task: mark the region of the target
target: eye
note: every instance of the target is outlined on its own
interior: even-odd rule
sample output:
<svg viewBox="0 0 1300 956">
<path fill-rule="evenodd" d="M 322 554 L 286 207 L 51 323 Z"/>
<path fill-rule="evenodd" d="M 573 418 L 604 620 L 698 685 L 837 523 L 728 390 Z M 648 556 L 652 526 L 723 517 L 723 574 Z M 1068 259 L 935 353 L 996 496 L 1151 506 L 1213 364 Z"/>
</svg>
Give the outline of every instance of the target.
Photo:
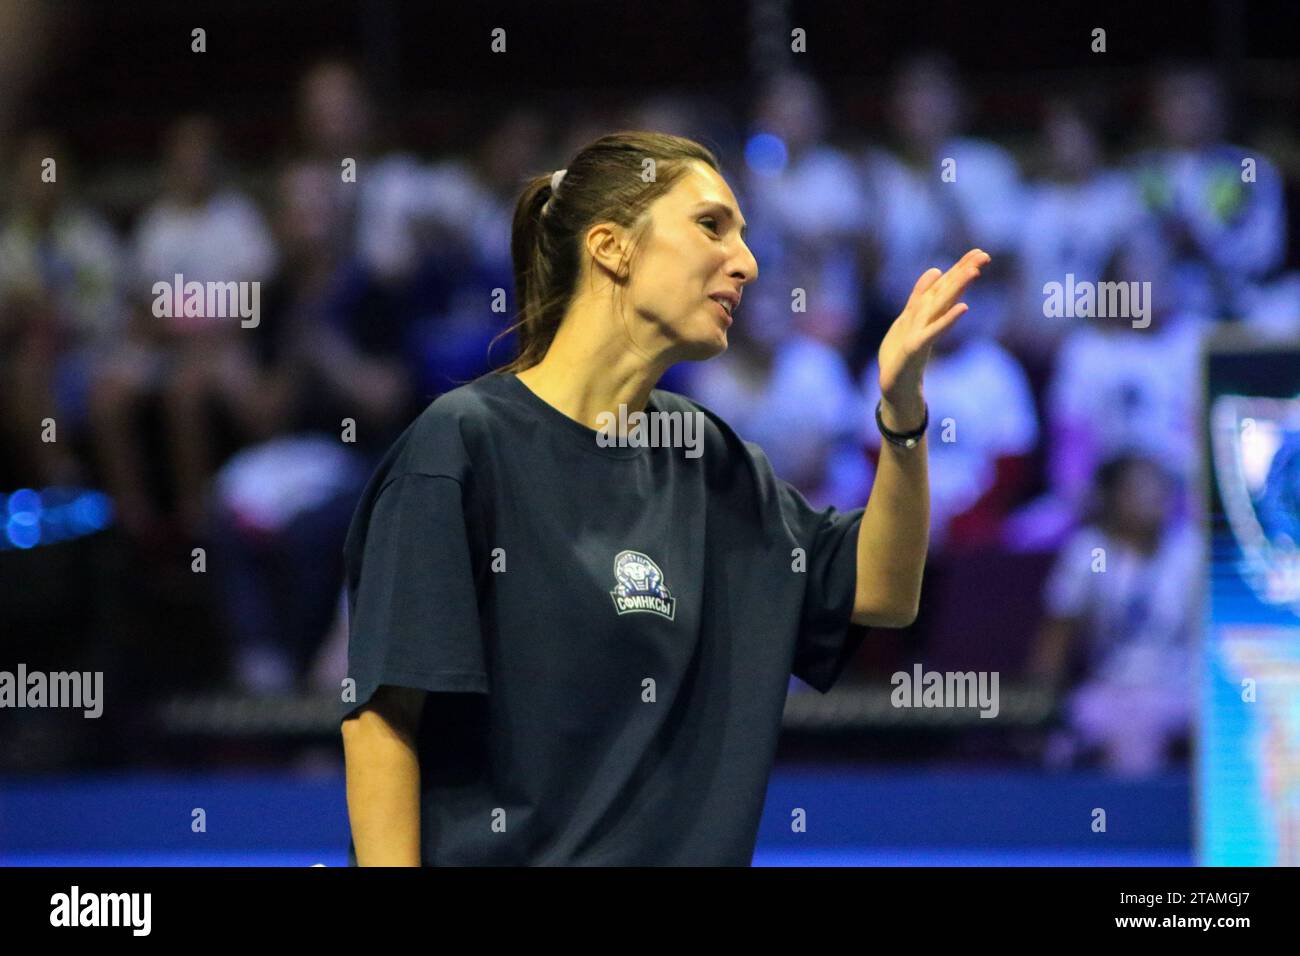
<svg viewBox="0 0 1300 956">
<path fill-rule="evenodd" d="M 717 233 L 717 220 L 713 217 L 702 217 L 698 222 L 711 224 L 706 227 L 716 235 Z"/>
</svg>

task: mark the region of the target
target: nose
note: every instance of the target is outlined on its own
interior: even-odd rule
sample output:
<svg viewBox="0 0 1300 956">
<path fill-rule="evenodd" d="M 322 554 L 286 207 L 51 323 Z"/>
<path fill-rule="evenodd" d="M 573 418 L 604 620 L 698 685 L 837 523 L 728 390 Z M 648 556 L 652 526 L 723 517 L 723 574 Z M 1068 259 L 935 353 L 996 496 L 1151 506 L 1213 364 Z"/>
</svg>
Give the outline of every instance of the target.
<svg viewBox="0 0 1300 956">
<path fill-rule="evenodd" d="M 728 265 L 728 275 L 738 282 L 742 286 L 747 285 L 757 279 L 759 271 L 756 259 L 745 242 L 740 239 L 739 250 Z"/>
</svg>

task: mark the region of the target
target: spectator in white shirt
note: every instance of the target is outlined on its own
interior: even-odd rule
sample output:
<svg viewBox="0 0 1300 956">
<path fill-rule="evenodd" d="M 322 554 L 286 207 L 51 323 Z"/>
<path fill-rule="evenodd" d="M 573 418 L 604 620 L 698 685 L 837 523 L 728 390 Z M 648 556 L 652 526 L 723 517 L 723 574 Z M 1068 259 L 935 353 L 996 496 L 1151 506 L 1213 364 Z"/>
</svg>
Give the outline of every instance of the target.
<svg viewBox="0 0 1300 956">
<path fill-rule="evenodd" d="M 191 116 L 180 121 L 168 132 L 166 150 L 165 193 L 145 211 L 135 229 L 135 298 L 152 296 L 153 283 L 164 281 L 170 284 L 176 274 L 184 275 L 184 281 L 249 282 L 266 280 L 274 271 L 278 258 L 272 232 L 255 204 L 240 191 L 222 182 L 217 129 L 211 119 Z M 224 318 L 210 315 L 188 316 L 181 313 L 164 320 L 177 332 L 230 323 Z"/>
<path fill-rule="evenodd" d="M 1097 129 L 1100 124 L 1100 108 L 1093 100 L 1060 98 L 1049 101 L 1041 134 L 1045 171 L 1027 189 L 1025 210 L 1018 241 L 1020 280 L 1013 328 L 1006 329 L 1003 340 L 1013 339 L 1016 346 L 1044 358 L 1069 330 L 1069 319 L 1044 316 L 1043 289 L 1048 282 L 1065 283 L 1067 274 L 1092 283 L 1100 280 L 1105 264 L 1142 215 L 1140 198 L 1131 176 L 1103 167 Z"/>
<path fill-rule="evenodd" d="M 1224 141 L 1226 95 L 1218 78 L 1208 68 L 1199 67 L 1169 69 L 1157 77 L 1152 90 L 1152 114 L 1159 137 L 1158 146 L 1137 156 L 1132 167 L 1146 207 L 1158 218 L 1174 257 L 1179 302 L 1217 318 L 1237 319 L 1244 308 L 1243 298 L 1250 283 L 1271 275 L 1283 261 L 1286 241 L 1286 214 L 1283 184 L 1277 168 L 1258 150 Z"/>
<path fill-rule="evenodd" d="M 815 79 L 793 72 L 775 74 L 768 84 L 756 110 L 755 128 L 749 142 L 742 203 L 747 211 L 751 247 L 769 273 L 789 272 L 795 285 L 806 289 L 812 282 L 799 263 L 815 262 L 822 268 L 850 277 L 844 288 L 859 290 L 867 278 L 863 270 L 867 245 L 868 209 L 860 173 L 847 153 L 830 143 L 824 92 Z M 856 300 L 847 305 L 855 312 L 859 311 Z"/>
<path fill-rule="evenodd" d="M 1053 549 L 1078 522 L 1092 478 L 1101 462 L 1125 449 L 1140 448 L 1163 463 L 1180 479 L 1189 479 L 1195 464 L 1195 428 L 1199 399 L 1196 372 L 1200 343 L 1210 323 L 1205 317 L 1179 309 L 1168 270 L 1167 251 L 1156 234 L 1139 229 L 1116 252 L 1103 273 L 1103 281 L 1149 283 L 1144 298 L 1149 311 L 1144 319 L 1136 315 L 1077 317 L 1069 320 L 1078 324 L 1061 345 L 1046 397 L 1048 428 L 1047 493 L 1017 512 L 1005 529 L 1005 542 L 1012 547 L 1024 550 Z M 1179 500 L 1178 511 L 1186 511 L 1187 501 Z"/>
<path fill-rule="evenodd" d="M 995 332 L 1006 314 L 1008 290 L 1006 280 L 1012 256 L 998 254 L 1015 250 L 1022 205 L 1022 188 L 1017 164 L 1008 151 L 986 140 L 959 135 L 965 106 L 951 63 L 941 56 L 927 55 L 907 61 L 895 78 L 890 120 L 898 142 L 896 151 L 873 147 L 867 151 L 864 167 L 870 210 L 870 228 L 879 265 L 875 277 L 884 304 L 894 314 L 904 306 L 913 286 L 917 265 L 950 261 L 975 244 L 992 254 L 994 269 L 983 277 L 979 290 L 970 290 L 967 300 L 973 313 L 981 312 Z"/>
<path fill-rule="evenodd" d="M 127 294 L 133 322 L 127 339 L 101 361 L 91 399 L 98 452 L 119 519 L 131 535 L 157 541 L 178 530 L 194 536 L 203 523 L 205 486 L 212 472 L 210 406 L 214 398 L 238 396 L 249 384 L 244 354 L 248 335 L 242 314 L 231 315 L 228 301 L 214 314 L 206 308 L 215 297 L 201 296 L 177 301 L 171 289 L 191 283 L 241 283 L 241 304 L 252 304 L 253 290 L 272 275 L 279 257 L 270 229 L 251 200 L 221 180 L 216 125 L 206 117 L 188 117 L 176 123 L 166 135 L 163 194 L 144 214 L 136 230 L 134 280 Z M 137 418 L 143 400 L 156 395 L 162 398 L 176 502 L 175 524 L 164 519 L 148 487 Z M 156 283 L 165 283 L 169 290 L 159 297 L 153 291 Z"/>
<path fill-rule="evenodd" d="M 1128 774 L 1148 773 L 1166 765 L 1169 744 L 1187 734 L 1192 701 L 1191 640 L 1197 607 L 1187 596 L 1193 588 L 1200 556 L 1198 539 L 1192 523 L 1171 521 L 1174 478 L 1156 462 L 1139 454 L 1120 454 L 1098 469 L 1089 521 L 1073 533 L 1059 554 L 1044 591 L 1045 618 L 1028 667 L 1029 675 L 1066 694 L 1066 728 L 1049 743 L 1049 760 L 1067 760 L 1090 751 L 1100 754 L 1106 768 Z"/>
</svg>

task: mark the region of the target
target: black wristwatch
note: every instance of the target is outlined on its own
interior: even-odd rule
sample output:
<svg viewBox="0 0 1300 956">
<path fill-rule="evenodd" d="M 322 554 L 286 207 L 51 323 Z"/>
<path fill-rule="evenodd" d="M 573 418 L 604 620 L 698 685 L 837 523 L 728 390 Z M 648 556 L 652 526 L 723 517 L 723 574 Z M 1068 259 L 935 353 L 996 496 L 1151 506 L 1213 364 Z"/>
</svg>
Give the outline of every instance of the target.
<svg viewBox="0 0 1300 956">
<path fill-rule="evenodd" d="M 882 400 L 878 400 L 875 413 L 878 428 L 884 438 L 893 444 L 908 449 L 915 447 L 921 440 L 928 426 L 928 404 L 923 401 L 924 416 L 921 425 L 913 431 L 902 433 L 891 431 L 884 425 L 881 413 Z"/>
</svg>

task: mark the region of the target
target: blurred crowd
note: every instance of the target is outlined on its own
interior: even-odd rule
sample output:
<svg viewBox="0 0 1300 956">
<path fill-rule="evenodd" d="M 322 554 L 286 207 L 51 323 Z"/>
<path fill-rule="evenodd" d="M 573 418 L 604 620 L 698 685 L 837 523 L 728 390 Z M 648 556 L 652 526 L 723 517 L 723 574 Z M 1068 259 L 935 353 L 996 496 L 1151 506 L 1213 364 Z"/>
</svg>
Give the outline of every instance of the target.
<svg viewBox="0 0 1300 956">
<path fill-rule="evenodd" d="M 1067 761 L 1089 752 L 1118 769 L 1158 767 L 1187 728 L 1197 547 L 1198 348 L 1214 327 L 1233 322 L 1274 338 L 1300 334 L 1300 274 L 1289 269 L 1283 174 L 1260 150 L 1224 138 L 1230 105 L 1216 75 L 1194 66 L 1160 71 L 1149 84 L 1149 115 L 1122 122 L 1095 92 L 1045 97 L 1035 141 L 1018 149 L 969 133 L 978 118 L 953 65 L 938 55 L 907 59 L 889 80 L 887 124 L 836 138 L 826 91 L 805 74 L 777 73 L 755 101 L 737 149 L 720 157 L 745 214 L 762 279 L 747 290 L 727 354 L 672 370 L 661 385 L 693 396 L 767 451 L 777 471 L 820 506 L 865 503 L 878 453 L 876 348 L 920 273 L 977 246 L 993 255 L 963 317 L 937 344 L 924 383 L 930 414 L 931 560 L 969 566 L 986 555 L 1030 551 L 1054 556 L 1027 598 L 1025 674 L 1068 692 L 1068 717 L 1050 752 Z M 505 113 L 479 142 L 437 160 L 405 151 L 379 134 L 382 116 L 356 69 L 329 59 L 301 75 L 292 136 L 280 155 L 260 161 L 264 186 L 253 190 L 231 162 L 221 121 L 205 114 L 175 118 L 162 140 L 155 194 L 123 231 L 85 197 L 76 171 L 94 157 L 68 155 L 56 131 L 28 130 L 13 152 L 0 230 L 0 457 L 4 489 L 66 485 L 104 488 L 145 574 L 152 560 L 205 547 L 230 652 L 230 682 L 251 691 L 300 689 L 311 674 L 337 688 L 342 540 L 360 487 L 389 443 L 433 397 L 506 361 L 510 339 L 488 346 L 510 320 L 494 289 L 513 297 L 508 228 L 523 179 L 562 165 L 580 144 L 607 130 L 587 116 L 561 123 L 532 107 Z M 255 328 L 199 307 L 159 315 L 155 284 L 195 281 L 260 283 L 260 316 Z M 1045 286 L 1149 282 L 1144 314 L 1082 316 L 1048 308 Z M 635 105 L 624 122 L 715 142 L 712 119 L 690 98 L 661 97 Z M 1117 151 L 1107 131 L 1130 122 L 1135 134 Z M 58 441 L 40 441 L 43 420 L 56 421 Z"/>
</svg>

